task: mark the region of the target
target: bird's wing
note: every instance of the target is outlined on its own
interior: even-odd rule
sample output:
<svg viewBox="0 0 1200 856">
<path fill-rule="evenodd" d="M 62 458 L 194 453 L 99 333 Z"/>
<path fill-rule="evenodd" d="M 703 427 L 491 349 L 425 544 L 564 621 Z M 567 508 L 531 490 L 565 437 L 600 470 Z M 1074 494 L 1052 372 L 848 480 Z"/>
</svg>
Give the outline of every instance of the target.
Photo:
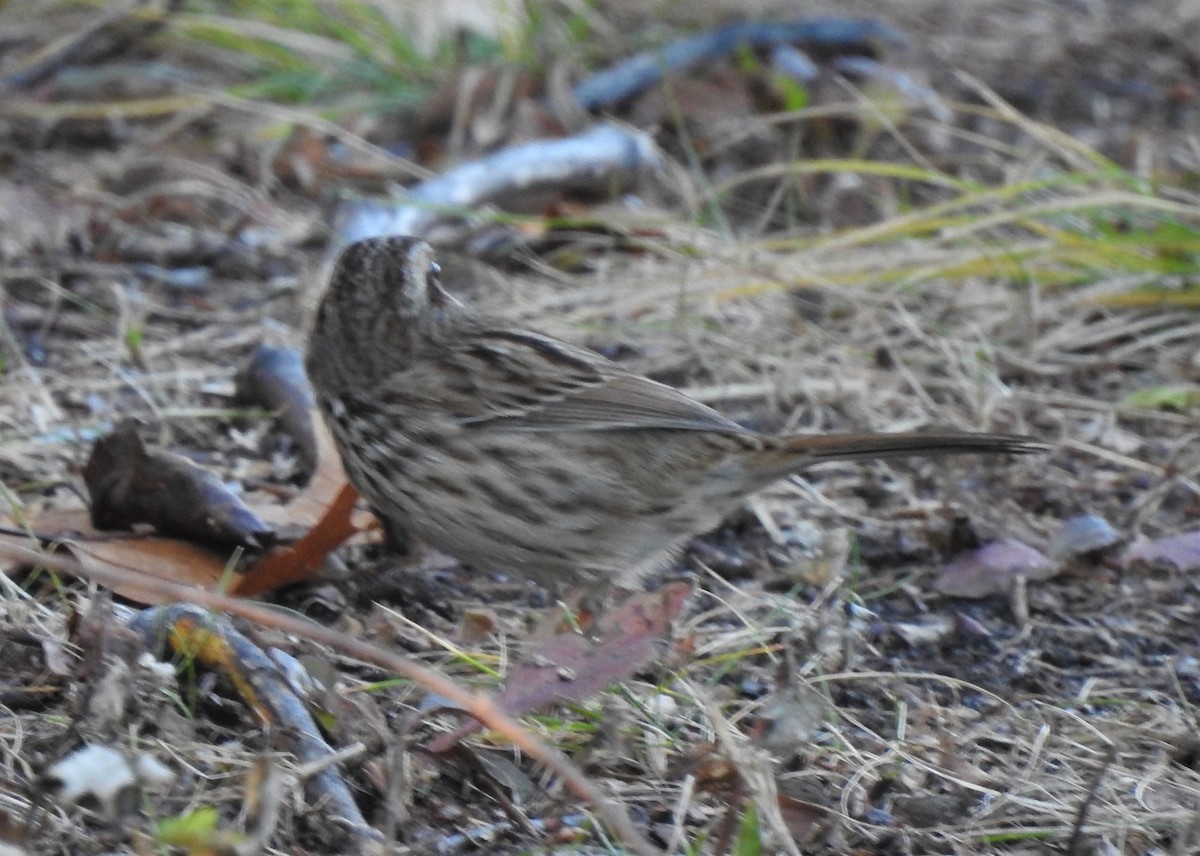
<svg viewBox="0 0 1200 856">
<path fill-rule="evenodd" d="M 523 331 L 498 331 L 471 337 L 457 345 L 452 363 L 460 367 L 458 382 L 467 385 L 456 395 L 454 377 L 449 378 L 441 404 L 464 427 L 490 427 L 529 431 L 598 431 L 649 428 L 746 433 L 743 427 L 671 387 L 628 372 L 594 352 L 547 337 Z"/>
<path fill-rule="evenodd" d="M 545 431 L 594 431 L 653 428 L 744 433 L 745 429 L 713 410 L 670 387 L 636 375 L 624 374 L 604 378 L 596 385 L 581 385 L 567 389 L 561 388 L 552 395 L 545 396 L 513 413 L 462 420 L 463 425 L 487 424 L 512 430 Z"/>
</svg>

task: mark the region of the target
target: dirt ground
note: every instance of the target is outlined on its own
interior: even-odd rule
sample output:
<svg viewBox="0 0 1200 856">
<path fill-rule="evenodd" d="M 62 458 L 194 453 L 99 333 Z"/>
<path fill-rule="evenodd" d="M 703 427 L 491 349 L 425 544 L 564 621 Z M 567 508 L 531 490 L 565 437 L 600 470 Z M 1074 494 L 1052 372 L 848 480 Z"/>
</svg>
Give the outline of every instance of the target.
<svg viewBox="0 0 1200 856">
<path fill-rule="evenodd" d="M 744 83 L 758 72 L 725 60 L 679 82 L 675 101 L 651 94 L 621 106 L 621 119 L 653 132 L 670 167 L 607 200 L 562 194 L 535 204 L 561 225 L 476 230 L 441 247 L 448 286 L 472 303 L 598 350 L 761 430 L 810 432 L 950 427 L 1031 434 L 1051 449 L 1028 457 L 825 465 L 770 487 L 647 586 L 685 578 L 698 589 L 655 655 L 610 689 L 523 717 L 538 737 L 566 753 L 657 847 L 673 853 L 1200 853 L 1200 664 L 1196 545 L 1189 539 L 1200 505 L 1195 385 L 1200 382 L 1200 325 L 1188 303 L 1148 305 L 1113 298 L 1151 284 L 1186 296 L 1197 275 L 1196 255 L 1163 246 L 1147 274 L 1096 254 L 1086 281 L 1046 280 L 1039 243 L 1069 230 L 1145 235 L 1155 215 L 1194 244 L 1196 201 L 1200 8 L 1182 2 L 929 2 L 805 4 L 804 14 L 868 15 L 907 35 L 879 56 L 939 99 L 776 124 L 778 95 Z M 94 442 L 128 416 L 142 420 L 141 438 L 210 469 L 260 510 L 303 492 L 305 464 L 264 403 L 236 400 L 236 374 L 261 344 L 302 348 L 328 259 L 335 210 L 347 192 L 376 199 L 413 179 L 397 164 L 412 155 L 436 173 L 455 159 L 430 98 L 392 113 L 200 98 L 247 80 L 251 61 L 182 37 L 183 18 L 78 67 L 69 62 L 33 83 L 7 76 L 0 110 L 1 477 L 10 539 L 69 540 L 89 505 L 83 475 Z M 258 645 L 283 647 L 326 685 L 315 700 L 330 744 L 354 749 L 342 772 L 364 816 L 387 840 L 347 842 L 309 795 L 289 744 L 220 667 L 156 672 L 92 584 L 35 573 L 7 559 L 0 615 L 0 853 L 234 852 L 216 832 L 254 834 L 269 803 L 262 853 L 626 852 L 558 781 L 488 734 L 433 762 L 421 748 L 462 721 L 420 687 L 310 641 L 240 624 Z M 542 589 L 424 551 L 398 556 L 373 535 L 337 551 L 318 578 L 267 597 L 355 637 L 387 644 L 480 690 L 497 690 L 531 629 L 554 607 Z M 1088 208 L 988 225 L 989 203 L 929 234 L 887 241 L 916 210 L 948 202 L 950 179 L 993 189 L 1046 182 L 1030 199 L 1052 206 L 1060 177 L 1096 167 L 1069 139 L 1106 158 L 1161 205 L 1140 210 L 1106 186 Z M 52 765 L 84 743 L 155 757 L 173 776 L 133 790 L 129 806 L 71 806 Z M 589 8 L 594 68 L 652 42 L 727 20 L 724 10 L 602 3 Z M 64 3 L 49 17 L 0 8 L 0 74 L 60 34 L 83 32 L 92 13 Z M 708 206 L 705 193 L 741 175 L 808 157 L 919 165 L 948 176 L 947 185 L 846 169 L 791 178 L 762 174 Z M 853 101 L 853 85 L 827 72 L 810 88 L 810 110 Z M 123 114 L 116 103 L 171 95 L 179 103 Z M 350 136 L 401 154 L 387 162 L 345 143 Z M 983 109 L 991 91 L 1032 122 Z M 516 107 L 503 117 L 514 142 L 529 128 Z M 959 596 L 970 572 L 980 572 L 984 597 Z M 204 827 L 190 838 L 162 824 L 181 817 Z M 1011 274 L 978 261 L 1013 256 Z"/>
</svg>

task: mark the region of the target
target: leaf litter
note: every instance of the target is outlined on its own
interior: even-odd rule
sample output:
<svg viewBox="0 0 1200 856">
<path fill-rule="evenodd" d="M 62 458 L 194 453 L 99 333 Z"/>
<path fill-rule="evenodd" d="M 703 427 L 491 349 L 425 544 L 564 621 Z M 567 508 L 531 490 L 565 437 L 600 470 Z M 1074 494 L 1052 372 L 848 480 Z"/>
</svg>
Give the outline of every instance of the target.
<svg viewBox="0 0 1200 856">
<path fill-rule="evenodd" d="M 510 249 L 503 267 L 448 253 L 446 279 L 476 303 L 527 320 L 696 393 L 745 422 L 770 429 L 910 428 L 932 423 L 1029 431 L 1061 447 L 1043 461 L 834 465 L 772 487 L 690 556 L 705 585 L 677 623 L 668 655 L 640 664 L 615 690 L 544 711 L 535 721 L 548 740 L 586 761 L 660 846 L 750 839 L 879 852 L 902 845 L 925 851 L 1016 852 L 1036 838 L 1133 853 L 1190 848 L 1197 793 L 1190 707 L 1198 696 L 1193 571 L 1196 453 L 1190 400 L 1138 394 L 1194 383 L 1194 322 L 1186 311 L 1105 305 L 1139 279 L 1094 266 L 1086 289 L 1058 288 L 1078 275 L 1070 255 L 1036 255 L 1056 229 L 1155 234 L 1136 196 L 1088 186 L 1026 233 L 1044 199 L 1007 209 L 999 195 L 978 200 L 974 219 L 957 219 L 946 186 L 862 171 L 853 182 L 794 165 L 861 153 L 869 163 L 933 164 L 957 180 L 1013 184 L 1086 163 L 1085 150 L 1051 130 L 1065 127 L 1129 167 L 1124 155 L 1188 164 L 1185 76 L 1163 44 L 1180 43 L 1147 11 L 1119 24 L 1110 9 L 982 10 L 974 23 L 915 4 L 886 25 L 917 35 L 916 80 L 939 98 L 891 112 L 870 85 L 820 70 L 803 117 L 769 86 L 766 112 L 751 94 L 763 78 L 749 56 L 688 71 L 637 96 L 625 116 L 654 122 L 669 168 L 637 197 L 589 207 L 559 199 L 544 210 L 585 212 L 536 231 L 487 224 L 473 239 Z M 334 124 L 307 111 L 161 88 L 137 108 L 76 102 L 53 114 L 69 75 L 20 63 L 5 67 L 10 87 L 43 87 L 4 108 L 16 171 L 2 192 L 33 221 L 3 238 L 5 375 L 0 407 L 7 428 L 0 456 L 14 540 L 55 520 L 89 550 L 120 543 L 114 563 L 170 564 L 157 537 L 91 531 L 79 493 L 90 444 L 132 415 L 159 434 L 152 445 L 195 460 L 245 489 L 250 504 L 271 526 L 315 520 L 338 488 L 316 459 L 316 502 L 301 515 L 303 473 L 315 465 L 269 418 L 238 411 L 234 376 L 269 334 L 296 346 L 318 287 L 328 233 L 317 213 L 345 179 L 374 197 L 409 166 L 382 148 L 394 140 L 359 113 Z M 426 585 L 402 603 L 436 634 L 454 635 L 460 614 L 482 602 L 495 613 L 491 635 L 459 652 L 420 652 L 448 672 L 499 691 L 484 664 L 505 677 L 511 642 L 546 606 L 539 591 L 434 558 L 395 559 L 369 533 L 351 538 L 344 624 L 369 628 L 369 599 Z M 45 670 L 45 641 L 66 639 L 65 584 L 20 575 L 6 582 L 4 649 L 20 648 L 2 682 L 22 733 L 0 729 L 8 760 L 0 813 L 23 819 L 34 797 L 27 759 L 54 758 L 77 711 L 31 691 L 46 675 L 71 687 L 99 680 L 86 671 Z M 535 787 L 515 806 L 444 778 L 403 773 L 404 762 L 346 771 L 367 816 L 389 809 L 408 841 L 447 841 L 474 822 L 493 824 L 492 849 L 521 850 L 579 804 Z M 227 683 L 200 680 L 194 742 L 180 743 L 131 707 L 128 724 L 162 757 L 199 772 L 163 793 L 157 809 L 180 816 L 197 801 L 234 812 L 246 787 L 224 775 L 268 746 Z M 969 603 L 936 592 L 934 577 L 956 557 L 1010 543 L 1069 557 L 1057 577 L 1027 584 L 1017 622 L 1005 590 Z M 47 809 L 25 833 L 72 853 L 104 852 L 103 823 Z M 383 686 L 353 658 L 328 657 L 353 693 L 370 693 L 388 721 L 409 718 L 420 705 L 411 685 Z M 853 532 L 849 553 L 816 576 L 786 572 L 806 563 L 805 526 Z M 197 61 L 165 22 L 165 41 L 113 16 L 106 31 L 181 68 Z M 951 73 L 962 66 L 1049 125 L 980 109 L 978 92 Z M 274 841 L 289 851 L 320 838 L 285 801 Z M 801 726 L 790 753 L 758 736 L 791 709 Z M 229 72 L 210 57 L 195 73 L 225 86 Z M 926 33 L 938 32 L 952 60 L 929 61 Z M 942 204 L 945 219 L 922 222 L 906 211 Z M 1089 515 L 1095 519 L 1063 542 L 1063 522 Z M 1098 519 L 1133 547 L 1119 558 Z M 804 685 L 828 698 L 828 707 L 804 702 Z M 626 32 L 631 9 L 604 10 Z M 106 70 L 109 59 L 76 55 L 72 61 Z M 699 761 L 702 776 L 658 761 Z M 345 141 L 356 147 L 353 168 L 341 169 Z M 1187 262 L 1187 243 L 1157 249 Z M 1017 62 L 1012 44 L 1038 46 Z M 319 548 L 297 564 L 321 565 Z"/>
</svg>

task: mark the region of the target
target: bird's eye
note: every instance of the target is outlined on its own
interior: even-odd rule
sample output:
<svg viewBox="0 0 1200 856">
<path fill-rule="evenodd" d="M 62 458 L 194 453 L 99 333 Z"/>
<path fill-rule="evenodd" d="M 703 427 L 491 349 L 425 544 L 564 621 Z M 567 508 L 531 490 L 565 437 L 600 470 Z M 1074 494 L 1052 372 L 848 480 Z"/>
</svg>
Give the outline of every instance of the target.
<svg viewBox="0 0 1200 856">
<path fill-rule="evenodd" d="M 452 300 L 441 284 L 441 268 L 436 262 L 431 262 L 426 274 L 426 293 L 431 304 L 438 306 L 443 306 Z"/>
</svg>

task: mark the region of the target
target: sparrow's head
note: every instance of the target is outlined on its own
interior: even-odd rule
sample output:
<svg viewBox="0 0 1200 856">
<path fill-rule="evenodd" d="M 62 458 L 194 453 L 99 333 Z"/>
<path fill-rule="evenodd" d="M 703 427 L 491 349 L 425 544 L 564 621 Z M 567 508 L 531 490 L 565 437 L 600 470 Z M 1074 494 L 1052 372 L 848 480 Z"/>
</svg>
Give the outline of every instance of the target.
<svg viewBox="0 0 1200 856">
<path fill-rule="evenodd" d="M 422 334 L 433 331 L 463 311 L 463 305 L 440 286 L 440 268 L 434 260 L 433 247 L 420 239 L 404 236 L 366 238 L 345 247 L 334 265 L 311 332 L 308 359 L 310 374 L 321 362 L 370 361 L 370 365 L 385 369 L 391 361 L 404 353 Z"/>
<path fill-rule="evenodd" d="M 364 239 L 349 245 L 342 252 L 334 266 L 316 323 L 338 319 L 353 325 L 362 333 L 368 330 L 372 322 L 382 316 L 392 320 L 417 319 L 427 313 L 461 306 L 440 286 L 440 266 L 434 261 L 433 248 L 426 242 L 407 236 L 390 236 Z"/>
</svg>

